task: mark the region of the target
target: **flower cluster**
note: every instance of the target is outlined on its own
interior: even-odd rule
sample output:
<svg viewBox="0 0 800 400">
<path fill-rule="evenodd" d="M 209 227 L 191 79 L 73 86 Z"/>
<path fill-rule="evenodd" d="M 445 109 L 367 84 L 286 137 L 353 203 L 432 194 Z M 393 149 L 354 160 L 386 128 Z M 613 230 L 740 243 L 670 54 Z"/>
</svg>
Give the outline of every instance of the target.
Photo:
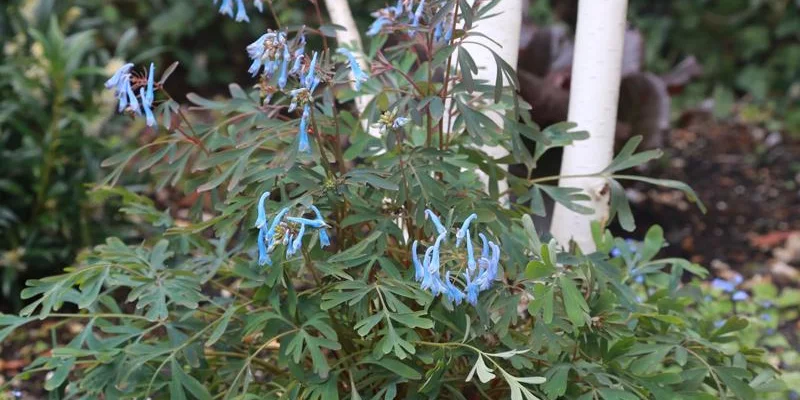
<svg viewBox="0 0 800 400">
<path fill-rule="evenodd" d="M 128 111 L 136 115 L 145 115 L 147 125 L 151 127 L 156 124 L 156 120 L 152 110 L 154 99 L 154 64 L 150 64 L 149 72 L 146 79 L 135 75 L 131 71 L 135 64 L 127 63 L 118 69 L 105 83 L 106 89 L 115 89 L 115 95 L 118 101 L 118 112 Z M 139 98 L 137 98 L 136 89 L 138 89 Z"/>
<path fill-rule="evenodd" d="M 727 280 L 719 278 L 716 278 L 712 281 L 711 286 L 725 293 L 732 293 L 732 300 L 737 301 L 741 301 L 746 300 L 750 297 L 745 291 L 741 290 L 737 290 L 737 288 L 743 281 L 742 275 L 735 273 L 731 278 Z"/>
<path fill-rule="evenodd" d="M 249 18 L 247 14 L 245 5 L 243 0 L 236 0 L 237 11 L 235 15 L 235 20 L 238 22 L 249 22 Z M 234 0 L 223 0 L 219 8 L 219 13 L 230 16 L 234 18 L 233 5 Z M 263 13 L 263 0 L 254 0 L 253 2 L 255 7 L 257 8 L 259 12 Z M 220 0 L 214 0 L 215 6 Z"/>
<path fill-rule="evenodd" d="M 288 111 L 292 112 L 299 107 L 303 108 L 298 135 L 298 151 L 303 152 L 310 152 L 310 146 L 308 136 L 308 127 L 313 101 L 313 93 L 321 81 L 317 73 L 317 65 L 318 53 L 314 52 L 309 63 L 304 67 L 306 39 L 301 32 L 290 45 L 285 32 L 269 31 L 247 47 L 247 51 L 252 63 L 249 69 L 250 73 L 255 76 L 261 73 L 263 82 L 270 81 L 277 73 L 277 88 L 284 91 L 290 75 L 298 78 L 300 87 L 287 92 L 291 97 L 291 101 Z M 265 103 L 269 102 L 275 89 L 266 90 Z"/>
<path fill-rule="evenodd" d="M 300 76 L 306 40 L 302 33 L 296 37 L 293 44 L 289 43 L 285 32 L 277 32 L 271 30 L 261 36 L 254 42 L 247 46 L 246 50 L 252 62 L 248 70 L 253 77 L 261 73 L 266 80 L 270 80 L 278 71 L 278 86 L 281 90 L 285 88 L 289 75 Z M 290 47 L 294 47 L 295 51 L 290 51 Z M 292 63 L 291 70 L 288 66 Z"/>
<path fill-rule="evenodd" d="M 386 27 L 394 27 L 407 29 L 410 35 L 414 34 L 419 26 L 426 7 L 426 0 L 421 0 L 415 5 L 415 0 L 397 0 L 396 5 L 383 8 L 371 13 L 375 20 L 369 28 L 366 34 L 371 37 L 378 34 Z M 452 27 L 452 9 L 433 27 L 434 40 L 437 42 L 443 41 L 449 41 L 452 37 L 453 32 Z M 443 7 L 447 4 L 447 1 L 431 1 L 431 14 L 435 15 Z"/>
<path fill-rule="evenodd" d="M 290 208 L 285 206 L 274 217 L 270 223 L 266 214 L 265 203 L 271 192 L 266 191 L 261 196 L 257 205 L 257 219 L 254 227 L 259 229 L 258 233 L 257 244 L 259 255 L 258 265 L 273 265 L 270 256 L 278 244 L 283 244 L 286 249 L 286 257 L 288 258 L 296 254 L 302 248 L 302 241 L 307 228 L 317 229 L 321 247 L 326 247 L 331 243 L 326 228 L 330 226 L 325 222 L 319 209 L 312 205 L 308 208 L 315 214 L 313 219 L 289 216 Z"/>
<path fill-rule="evenodd" d="M 452 269 L 447 269 L 442 277 L 441 246 L 447 239 L 449 233 L 440 220 L 429 208 L 425 213 L 427 218 L 433 222 L 437 232 L 437 236 L 433 246 L 427 248 L 421 262 L 418 255 L 418 240 L 412 243 L 411 256 L 415 270 L 415 279 L 423 290 L 428 290 L 435 296 L 442 294 L 450 301 L 458 305 L 464 300 L 476 307 L 479 292 L 489 289 L 497 277 L 500 254 L 499 246 L 487 239 L 484 234 L 478 233 L 482 243 L 482 250 L 480 256 L 476 259 L 469 227 L 472 221 L 478 218 L 476 214 L 470 215 L 456 232 L 455 249 L 461 248 L 461 242 L 465 243 L 466 249 L 466 266 L 462 265 L 455 274 Z M 462 270 L 464 291 L 455 285 L 459 274 Z"/>
</svg>

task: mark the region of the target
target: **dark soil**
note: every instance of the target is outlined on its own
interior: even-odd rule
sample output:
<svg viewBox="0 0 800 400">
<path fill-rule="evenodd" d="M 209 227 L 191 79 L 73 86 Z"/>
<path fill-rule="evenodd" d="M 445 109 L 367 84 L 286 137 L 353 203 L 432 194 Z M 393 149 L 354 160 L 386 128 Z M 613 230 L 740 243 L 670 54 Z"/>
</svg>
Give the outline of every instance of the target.
<svg viewBox="0 0 800 400">
<path fill-rule="evenodd" d="M 709 115 L 702 113 L 692 113 L 686 115 L 664 140 L 664 157 L 658 162 L 652 164 L 644 174 L 653 178 L 674 179 L 689 183 L 709 210 L 704 216 L 694 205 L 689 204 L 679 192 L 643 184 L 632 185 L 629 194 L 638 226 L 634 236 L 641 237 L 651 224 L 660 224 L 671 247 L 665 250 L 667 255 L 687 258 L 707 266 L 715 260 L 728 264 L 734 269 L 747 273 L 755 269 L 764 268 L 771 256 L 771 248 L 778 245 L 788 232 L 800 230 L 800 140 L 779 132 L 770 132 L 763 129 L 735 122 L 717 122 Z"/>
</svg>

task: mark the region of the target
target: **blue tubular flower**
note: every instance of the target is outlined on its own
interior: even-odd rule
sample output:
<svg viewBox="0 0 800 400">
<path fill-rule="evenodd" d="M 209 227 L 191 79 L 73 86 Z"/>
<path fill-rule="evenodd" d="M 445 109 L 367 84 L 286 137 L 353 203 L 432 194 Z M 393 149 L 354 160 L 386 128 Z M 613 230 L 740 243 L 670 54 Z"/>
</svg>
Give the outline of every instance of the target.
<svg viewBox="0 0 800 400">
<path fill-rule="evenodd" d="M 482 242 L 482 251 L 481 256 L 482 258 L 486 258 L 488 261 L 489 253 L 489 246 L 486 238 L 484 234 L 482 233 L 477 234 L 480 238 Z"/>
<path fill-rule="evenodd" d="M 471 280 L 469 273 L 465 271 L 464 276 L 466 281 L 465 285 L 466 293 L 466 301 L 473 306 L 477 305 L 478 296 L 480 289 L 479 284 L 475 281 Z"/>
<path fill-rule="evenodd" d="M 304 35 L 301 33 L 296 40 L 298 48 L 294 52 L 293 56 L 294 62 L 289 74 L 299 76 L 301 72 L 302 62 L 305 49 L 306 40 Z"/>
<path fill-rule="evenodd" d="M 309 91 L 309 95 L 313 93 L 320 81 L 316 74 L 316 66 L 318 54 L 317 52 L 314 52 L 307 72 L 305 76 L 302 81 L 302 86 Z"/>
<path fill-rule="evenodd" d="M 312 220 L 310 219 L 299 217 L 287 217 L 286 220 L 295 223 L 305 226 L 309 226 L 315 228 L 319 228 L 329 226 L 325 222 L 317 219 Z"/>
<path fill-rule="evenodd" d="M 326 247 L 330 245 L 330 240 L 326 228 L 327 224 L 325 223 L 321 213 L 319 209 L 316 206 L 312 205 L 310 207 L 314 212 L 318 221 L 320 221 L 322 226 L 318 228 L 319 230 L 319 236 L 320 244 L 322 248 Z"/>
<path fill-rule="evenodd" d="M 356 58 L 350 51 L 344 48 L 339 48 L 336 53 L 342 54 L 346 56 L 355 81 L 355 90 L 359 91 L 362 83 L 368 80 L 369 77 L 365 74 Z"/>
<path fill-rule="evenodd" d="M 493 243 L 494 242 L 489 242 L 491 249 L 492 254 L 488 269 L 488 279 L 486 283 L 486 287 L 483 289 L 488 289 L 491 285 L 493 281 L 497 279 L 498 274 L 499 270 L 500 252 L 500 247 Z"/>
<path fill-rule="evenodd" d="M 380 33 L 383 27 L 388 24 L 392 22 L 392 21 L 385 17 L 379 17 L 371 24 L 366 33 L 367 36 L 374 36 Z"/>
<path fill-rule="evenodd" d="M 249 22 L 249 18 L 246 12 L 246 8 L 244 3 L 243 0 L 236 0 L 237 6 L 237 12 L 235 20 L 238 22 Z"/>
<path fill-rule="evenodd" d="M 259 12 L 262 13 L 263 13 L 263 1 L 261 0 L 254 0 L 254 5 Z"/>
<path fill-rule="evenodd" d="M 445 235 L 446 237 L 447 231 L 445 227 L 444 227 L 440 221 L 439 217 L 434 214 L 432 210 L 426 208 L 425 212 L 426 218 L 429 218 L 434 224 L 439 235 Z"/>
<path fill-rule="evenodd" d="M 288 45 L 284 44 L 283 59 L 281 65 L 281 70 L 278 81 L 278 86 L 282 91 L 285 87 L 288 79 L 288 66 L 291 55 L 289 51 Z"/>
<path fill-rule="evenodd" d="M 246 47 L 248 54 L 249 58 L 252 58 L 253 62 L 248 70 L 252 76 L 256 76 L 259 72 L 263 64 L 263 60 L 262 59 L 264 52 L 266 42 L 270 37 L 270 35 L 275 35 L 272 33 L 268 33 L 262 35 L 255 41 Z"/>
<path fill-rule="evenodd" d="M 150 66 L 147 84 L 146 88 L 140 88 L 140 95 L 142 99 L 142 104 L 146 117 L 146 124 L 151 127 L 155 125 L 156 121 L 152 111 L 152 107 L 154 99 L 154 95 L 153 91 L 154 87 L 154 65 L 152 62 Z"/>
<path fill-rule="evenodd" d="M 466 229 L 466 235 L 467 239 L 466 241 L 467 255 L 467 259 L 468 269 L 470 272 L 475 270 L 476 266 L 476 262 L 474 256 L 473 244 L 469 234 L 469 229 Z M 458 244 L 455 245 L 458 247 Z"/>
<path fill-rule="evenodd" d="M 419 25 L 419 21 L 422 15 L 425 3 L 425 0 L 421 0 L 416 10 L 413 15 L 412 20 L 412 24 L 411 24 L 413 28 L 417 28 Z M 408 32 L 413 35 L 416 29 L 412 29 Z"/>
<path fill-rule="evenodd" d="M 234 16 L 233 9 L 233 1 L 231 0 L 222 0 L 222 3 L 219 9 L 219 13 L 225 15 L 231 16 L 232 17 Z"/>
<path fill-rule="evenodd" d="M 311 152 L 307 130 L 307 126 L 310 113 L 310 106 L 306 105 L 303 112 L 300 123 L 298 134 L 298 151 L 301 152 L 309 153 Z"/>
<path fill-rule="evenodd" d="M 466 237 L 469 238 L 469 226 L 472 221 L 477 218 L 477 214 L 473 213 L 465 220 L 461 227 L 456 234 L 456 247 L 460 246 L 461 241 Z"/>
<path fill-rule="evenodd" d="M 440 268 L 440 248 L 442 241 L 446 238 L 446 234 L 440 234 L 437 238 L 433 247 L 433 251 L 431 255 L 431 259 L 429 267 L 429 271 L 436 271 L 438 275 Z"/>
<path fill-rule="evenodd" d="M 409 118 L 403 117 L 397 117 L 392 124 L 392 128 L 397 129 L 406 125 L 410 120 Z"/>
<path fill-rule="evenodd" d="M 261 228 L 266 225 L 267 221 L 266 213 L 265 208 L 265 203 L 266 199 L 270 196 L 270 191 L 265 191 L 259 199 L 257 207 L 257 219 L 255 223 L 255 228 Z"/>
<path fill-rule="evenodd" d="M 297 253 L 300 249 L 302 245 L 302 241 L 305 231 L 307 225 L 301 224 L 298 232 L 293 241 L 290 242 L 287 246 L 287 258 L 292 256 Z"/>
<path fill-rule="evenodd" d="M 105 83 L 106 89 L 110 89 L 115 88 L 115 92 L 124 92 L 124 82 L 129 80 L 130 76 L 129 71 L 133 68 L 134 64 L 128 62 L 118 69 Z"/>
<path fill-rule="evenodd" d="M 266 234 L 267 232 L 266 225 L 262 225 L 259 229 L 257 241 L 259 256 L 258 264 L 261 266 L 266 265 L 264 264 L 273 265 L 270 257 L 268 248 L 266 244 Z"/>
<path fill-rule="evenodd" d="M 447 271 L 445 275 L 444 285 L 445 287 L 444 293 L 448 300 L 453 302 L 455 305 L 459 305 L 464 299 L 467 296 L 451 282 L 450 277 L 450 271 Z"/>
<path fill-rule="evenodd" d="M 127 63 L 117 70 L 105 83 L 105 87 L 109 89 L 113 88 L 118 102 L 118 112 L 122 112 L 129 108 L 135 113 L 141 114 L 138 101 L 131 85 L 131 75 L 130 71 L 134 65 L 130 63 Z"/>
<path fill-rule="evenodd" d="M 128 108 L 132 110 L 135 114 L 141 115 L 141 111 L 138 100 L 137 100 L 136 96 L 133 91 L 129 80 L 125 88 L 129 104 Z"/>
</svg>

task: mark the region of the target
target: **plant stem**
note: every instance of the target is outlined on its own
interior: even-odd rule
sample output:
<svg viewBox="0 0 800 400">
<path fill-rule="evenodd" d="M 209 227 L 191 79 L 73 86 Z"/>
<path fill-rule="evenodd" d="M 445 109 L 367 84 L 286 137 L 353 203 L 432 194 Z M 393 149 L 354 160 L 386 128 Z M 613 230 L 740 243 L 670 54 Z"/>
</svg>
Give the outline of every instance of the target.
<svg viewBox="0 0 800 400">
<path fill-rule="evenodd" d="M 312 4 L 314 5 L 316 17 L 317 17 L 320 28 L 324 23 L 321 11 L 318 2 L 318 0 L 311 0 Z M 328 45 L 326 36 L 320 29 L 320 33 L 322 38 L 323 43 L 323 47 L 326 53 L 328 53 Z"/>
<path fill-rule="evenodd" d="M 271 13 L 277 28 L 277 30 L 281 30 L 281 24 L 273 5 L 273 0 L 267 0 L 268 4 L 268 7 Z"/>
<path fill-rule="evenodd" d="M 333 179 L 335 175 L 332 165 L 325 152 L 323 137 L 322 133 L 319 129 L 315 117 L 315 111 L 313 106 L 309 108 L 311 109 L 310 116 L 314 133 L 314 136 L 317 140 L 321 157 L 324 162 L 323 167 L 325 168 L 329 178 Z"/>
<path fill-rule="evenodd" d="M 53 102 L 50 125 L 45 140 L 47 142 L 47 148 L 44 154 L 43 163 L 40 176 L 39 185 L 37 189 L 36 198 L 31 216 L 33 220 L 44 205 L 47 189 L 49 186 L 50 177 L 59 142 L 60 131 L 59 126 L 63 101 L 62 89 L 63 81 L 60 77 L 55 77 L 52 81 L 53 87 Z"/>
<path fill-rule="evenodd" d="M 445 78 L 443 82 L 443 92 L 441 95 L 441 99 L 444 106 L 449 96 L 450 77 L 452 64 L 452 55 L 448 58 L 445 73 Z M 450 134 L 450 116 L 449 107 L 446 107 L 444 111 L 447 114 L 443 115 L 439 127 L 439 134 L 441 139 L 444 135 L 445 115 L 447 116 L 448 132 L 447 131 L 445 150 L 449 146 Z M 458 20 L 459 2 L 456 2 L 454 7 L 453 18 L 451 28 L 454 33 Z"/>
</svg>

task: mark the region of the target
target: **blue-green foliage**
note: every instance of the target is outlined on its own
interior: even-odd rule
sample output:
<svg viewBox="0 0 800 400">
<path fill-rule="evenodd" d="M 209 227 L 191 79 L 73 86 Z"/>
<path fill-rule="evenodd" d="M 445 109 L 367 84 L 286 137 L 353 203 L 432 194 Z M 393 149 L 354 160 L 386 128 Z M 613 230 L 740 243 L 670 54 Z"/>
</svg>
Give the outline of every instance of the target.
<svg viewBox="0 0 800 400">
<path fill-rule="evenodd" d="M 80 398 L 293 398 L 316 399 L 360 398 L 665 399 L 752 398 L 782 388 L 760 349 L 727 346 L 748 323 L 732 316 L 721 326 L 697 311 L 704 298 L 696 283 L 684 283 L 684 275 L 705 276 L 705 269 L 684 260 L 655 258 L 664 242 L 659 228 L 652 229 L 636 254 L 596 224 L 597 252 L 565 251 L 539 237 L 528 214 L 542 210 L 543 193 L 577 211 L 588 212 L 581 191 L 553 186 L 557 177 L 531 180 L 506 176 L 501 165 L 516 162 L 532 167 L 543 152 L 587 136 L 566 122 L 541 131 L 526 118 L 530 107 L 516 96 L 514 70 L 497 57 L 499 75 L 493 83 L 475 79 L 476 64 L 462 45 L 477 35 L 470 31 L 474 22 L 491 13 L 496 1 L 471 7 L 464 1 L 445 1 L 414 7 L 414 20 L 382 22 L 381 31 L 397 31 L 397 44 L 385 48 L 386 36 L 378 33 L 366 54 L 371 74 L 356 93 L 350 87 L 351 62 L 338 66 L 332 61 L 336 48 L 318 48 L 312 57 L 302 53 L 299 71 L 282 87 L 279 74 L 259 73 L 253 91 L 231 83 L 229 99 L 211 100 L 192 94 L 187 97 L 202 114 L 193 118 L 159 84 L 155 111 L 157 136 L 143 147 L 111 156 L 103 165 L 114 167 L 97 193 L 122 196 L 124 214 L 153 228 L 157 233 L 140 244 L 109 237 L 62 274 L 30 282 L 21 295 L 32 302 L 18 316 L 0 315 L 0 338 L 39 318 L 77 318 L 86 326 L 69 344 L 57 346 L 28 369 L 51 371 L 44 385 L 57 396 Z M 608 168 L 593 174 L 609 181 L 614 214 L 628 230 L 634 223 L 620 181 L 645 180 L 694 193 L 682 183 L 618 174 L 659 156 L 659 152 L 636 153 L 638 138 L 627 144 Z M 174 218 L 145 197 L 117 185 L 121 175 L 150 170 L 158 187 L 200 195 L 185 217 Z M 500 145 L 512 153 L 507 159 L 494 160 L 479 146 Z M 442 282 L 444 296 L 434 296 L 419 285 L 427 277 Z M 450 38 L 437 37 L 436 28 L 448 15 L 455 29 Z M 371 100 L 362 114 L 355 111 L 349 101 L 366 94 Z M 522 143 L 523 136 L 538 143 L 532 155 Z M 58 311 L 67 302 L 80 309 L 76 314 Z M 498 193 L 500 179 L 508 179 L 509 193 Z M 517 199 L 507 208 L 498 204 L 511 193 Z M 288 108 L 299 100 L 303 116 Z M 607 256 L 614 246 L 620 249 L 618 258 Z M 481 251 L 476 260 L 473 247 L 477 242 Z M 280 55 L 288 66 L 286 45 Z M 175 69 L 161 73 L 160 83 Z M 300 100 L 296 88 L 307 91 Z M 308 153 L 301 138 L 306 133 Z"/>
</svg>

